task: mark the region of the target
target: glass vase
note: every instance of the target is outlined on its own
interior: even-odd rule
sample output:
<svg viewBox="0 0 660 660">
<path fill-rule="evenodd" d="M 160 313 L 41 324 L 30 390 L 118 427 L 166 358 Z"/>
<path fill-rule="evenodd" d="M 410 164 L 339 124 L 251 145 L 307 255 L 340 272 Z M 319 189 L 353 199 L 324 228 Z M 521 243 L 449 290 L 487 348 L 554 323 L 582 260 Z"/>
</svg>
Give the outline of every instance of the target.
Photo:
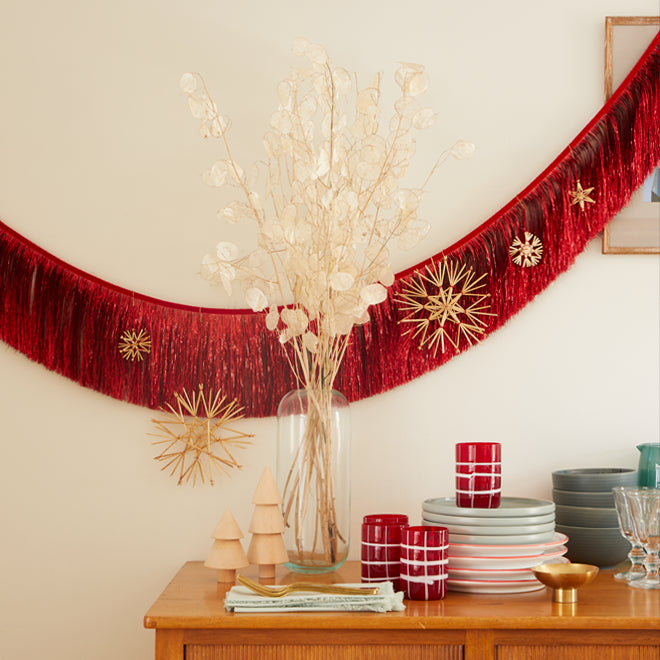
<svg viewBox="0 0 660 660">
<path fill-rule="evenodd" d="M 283 537 L 290 560 L 285 566 L 291 570 L 304 573 L 320 573 L 335 570 L 346 560 L 349 548 L 350 520 L 350 411 L 348 402 L 342 394 L 332 389 L 301 389 L 289 392 L 281 401 L 278 408 L 277 479 L 282 498 L 282 510 L 286 527 Z"/>
</svg>

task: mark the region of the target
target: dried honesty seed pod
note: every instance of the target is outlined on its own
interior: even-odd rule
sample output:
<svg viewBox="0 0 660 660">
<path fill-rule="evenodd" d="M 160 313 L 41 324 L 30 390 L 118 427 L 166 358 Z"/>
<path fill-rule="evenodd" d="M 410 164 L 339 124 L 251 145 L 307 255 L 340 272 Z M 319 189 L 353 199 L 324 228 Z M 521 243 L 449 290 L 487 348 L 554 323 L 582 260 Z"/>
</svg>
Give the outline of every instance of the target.
<svg viewBox="0 0 660 660">
<path fill-rule="evenodd" d="M 337 291 L 348 291 L 353 285 L 356 279 L 350 273 L 344 272 L 333 272 L 328 279 L 331 288 Z"/>
<path fill-rule="evenodd" d="M 405 95 L 418 96 L 426 92 L 430 83 L 428 75 L 426 74 L 422 65 L 410 63 L 405 63 L 395 72 L 395 80 Z"/>
<path fill-rule="evenodd" d="M 413 120 L 413 125 L 416 129 L 421 130 L 431 127 L 435 121 L 435 114 L 431 108 L 424 108 L 414 115 Z"/>
<path fill-rule="evenodd" d="M 189 73 L 184 73 L 180 80 L 180 87 L 186 94 L 190 94 L 194 92 L 197 87 L 197 79 L 193 74 Z"/>
<path fill-rule="evenodd" d="M 228 295 L 232 295 L 232 283 L 236 276 L 236 269 L 231 265 L 221 261 L 214 255 L 206 254 L 203 259 L 200 274 L 202 278 L 212 283 L 222 284 L 223 287 Z"/>
<path fill-rule="evenodd" d="M 303 344 L 307 351 L 313 354 L 317 352 L 319 343 L 318 337 L 314 333 L 310 332 L 306 332 L 303 336 Z"/>
<path fill-rule="evenodd" d="M 308 47 L 309 47 L 310 43 L 307 39 L 302 38 L 298 38 L 293 41 L 292 51 L 295 55 L 300 56 L 304 56 Z"/>
<path fill-rule="evenodd" d="M 228 206 L 222 209 L 218 213 L 218 217 L 225 220 L 231 224 L 236 224 L 239 220 L 244 214 L 240 203 L 236 201 L 232 201 Z"/>
<path fill-rule="evenodd" d="M 369 305 L 377 304 L 384 301 L 387 297 L 387 290 L 381 284 L 375 283 L 363 287 L 360 292 L 360 297 Z"/>
<path fill-rule="evenodd" d="M 264 293 L 259 288 L 253 287 L 246 291 L 246 300 L 251 309 L 256 312 L 260 312 L 268 307 L 268 301 Z"/>
<path fill-rule="evenodd" d="M 265 322 L 268 330 L 273 331 L 276 329 L 279 322 L 279 312 L 277 307 L 271 307 L 266 317 Z"/>
<path fill-rule="evenodd" d="M 233 243 L 226 241 L 221 241 L 216 246 L 216 254 L 218 258 L 223 261 L 231 261 L 237 258 L 239 253 L 239 249 L 237 245 Z"/>
<path fill-rule="evenodd" d="M 475 146 L 473 143 L 462 140 L 458 140 L 454 145 L 451 150 L 451 155 L 458 159 L 467 159 L 471 158 L 475 150 Z"/>
<path fill-rule="evenodd" d="M 199 119 L 207 118 L 206 117 L 208 109 L 207 104 L 205 103 L 197 97 L 190 96 L 188 100 L 189 108 L 193 117 Z"/>
<path fill-rule="evenodd" d="M 218 161 L 212 165 L 212 167 L 203 173 L 203 180 L 205 184 L 214 187 L 222 187 L 225 183 L 229 169 L 226 161 Z"/>
</svg>

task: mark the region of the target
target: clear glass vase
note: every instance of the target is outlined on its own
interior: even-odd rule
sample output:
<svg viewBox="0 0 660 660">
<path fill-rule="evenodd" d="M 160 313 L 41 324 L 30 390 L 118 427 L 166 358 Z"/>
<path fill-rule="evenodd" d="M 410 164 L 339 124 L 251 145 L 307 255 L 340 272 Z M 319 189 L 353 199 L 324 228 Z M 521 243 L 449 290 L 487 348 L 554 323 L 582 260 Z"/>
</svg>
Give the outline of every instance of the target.
<svg viewBox="0 0 660 660">
<path fill-rule="evenodd" d="M 337 391 L 328 389 L 302 389 L 289 392 L 280 402 L 278 411 L 277 481 L 282 497 L 282 509 L 286 527 L 284 538 L 290 561 L 284 566 L 296 572 L 319 573 L 336 569 L 346 560 L 349 548 L 350 520 L 350 409 L 346 398 Z"/>
</svg>

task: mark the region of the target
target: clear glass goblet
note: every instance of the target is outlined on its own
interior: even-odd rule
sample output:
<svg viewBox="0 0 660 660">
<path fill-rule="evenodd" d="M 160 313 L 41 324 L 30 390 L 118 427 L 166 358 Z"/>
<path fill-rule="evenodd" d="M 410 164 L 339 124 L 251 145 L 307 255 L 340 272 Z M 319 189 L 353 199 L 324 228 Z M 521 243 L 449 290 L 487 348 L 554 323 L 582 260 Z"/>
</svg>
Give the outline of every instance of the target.
<svg viewBox="0 0 660 660">
<path fill-rule="evenodd" d="M 627 497 L 627 493 L 636 491 L 637 488 L 618 486 L 612 489 L 614 498 L 614 502 L 619 522 L 619 528 L 624 538 L 630 542 L 632 546 L 628 556 L 631 565 L 629 570 L 615 573 L 614 578 L 618 580 L 630 581 L 646 577 L 646 571 L 644 564 L 646 554 L 642 544 L 637 537 L 630 510 L 630 506 Z"/>
<path fill-rule="evenodd" d="M 645 561 L 646 577 L 629 582 L 629 586 L 642 589 L 660 589 L 660 560 L 659 556 L 660 548 L 660 489 L 648 488 L 640 488 L 634 491 L 627 493 L 627 497 L 637 537 L 644 547 L 646 554 Z"/>
</svg>

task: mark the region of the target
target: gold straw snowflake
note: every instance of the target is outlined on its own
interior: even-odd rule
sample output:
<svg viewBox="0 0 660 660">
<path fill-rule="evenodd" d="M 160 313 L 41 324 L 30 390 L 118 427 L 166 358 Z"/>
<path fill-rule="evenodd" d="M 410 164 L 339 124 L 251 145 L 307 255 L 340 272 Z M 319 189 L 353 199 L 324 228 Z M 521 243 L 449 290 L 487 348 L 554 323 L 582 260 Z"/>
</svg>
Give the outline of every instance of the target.
<svg viewBox="0 0 660 660">
<path fill-rule="evenodd" d="M 213 468 L 227 475 L 230 468 L 242 468 L 230 450 L 234 448 L 244 448 L 251 442 L 245 439 L 255 436 L 230 428 L 229 423 L 243 417 L 235 399 L 225 404 L 225 396 L 221 398 L 219 390 L 214 397 L 211 390 L 207 401 L 202 384 L 197 392 L 190 397 L 184 389 L 182 395 L 175 392 L 176 406 L 166 404 L 169 411 L 167 419 L 160 420 L 152 419 L 160 433 L 149 434 L 164 439 L 155 441 L 153 445 L 167 445 L 155 459 L 166 463 L 160 470 L 171 468 L 170 477 L 179 472 L 178 485 L 191 479 L 194 487 L 198 476 L 204 484 L 205 476 L 213 486 Z"/>
<path fill-rule="evenodd" d="M 526 232 L 524 234 L 524 242 L 517 236 L 508 250 L 514 264 L 525 267 L 531 267 L 535 266 L 541 261 L 543 249 L 541 240 L 533 234 Z"/>
<path fill-rule="evenodd" d="M 149 354 L 151 351 L 151 338 L 144 329 L 140 330 L 138 334 L 134 329 L 124 331 L 118 344 L 119 351 L 124 359 L 133 361 L 137 358 L 138 362 L 143 359 L 143 354 Z"/>
<path fill-rule="evenodd" d="M 421 339 L 419 349 L 426 345 L 433 350 L 435 356 L 439 347 L 443 353 L 445 349 L 445 339 L 458 351 L 462 335 L 470 345 L 484 334 L 486 323 L 482 317 L 496 315 L 489 312 L 488 299 L 491 295 L 483 291 L 486 285 L 484 273 L 477 278 L 472 268 L 443 260 L 426 267 L 426 272 L 420 274 L 409 282 L 406 289 L 397 296 L 408 315 L 399 322 L 413 324 L 413 328 L 406 331 Z"/>
</svg>

